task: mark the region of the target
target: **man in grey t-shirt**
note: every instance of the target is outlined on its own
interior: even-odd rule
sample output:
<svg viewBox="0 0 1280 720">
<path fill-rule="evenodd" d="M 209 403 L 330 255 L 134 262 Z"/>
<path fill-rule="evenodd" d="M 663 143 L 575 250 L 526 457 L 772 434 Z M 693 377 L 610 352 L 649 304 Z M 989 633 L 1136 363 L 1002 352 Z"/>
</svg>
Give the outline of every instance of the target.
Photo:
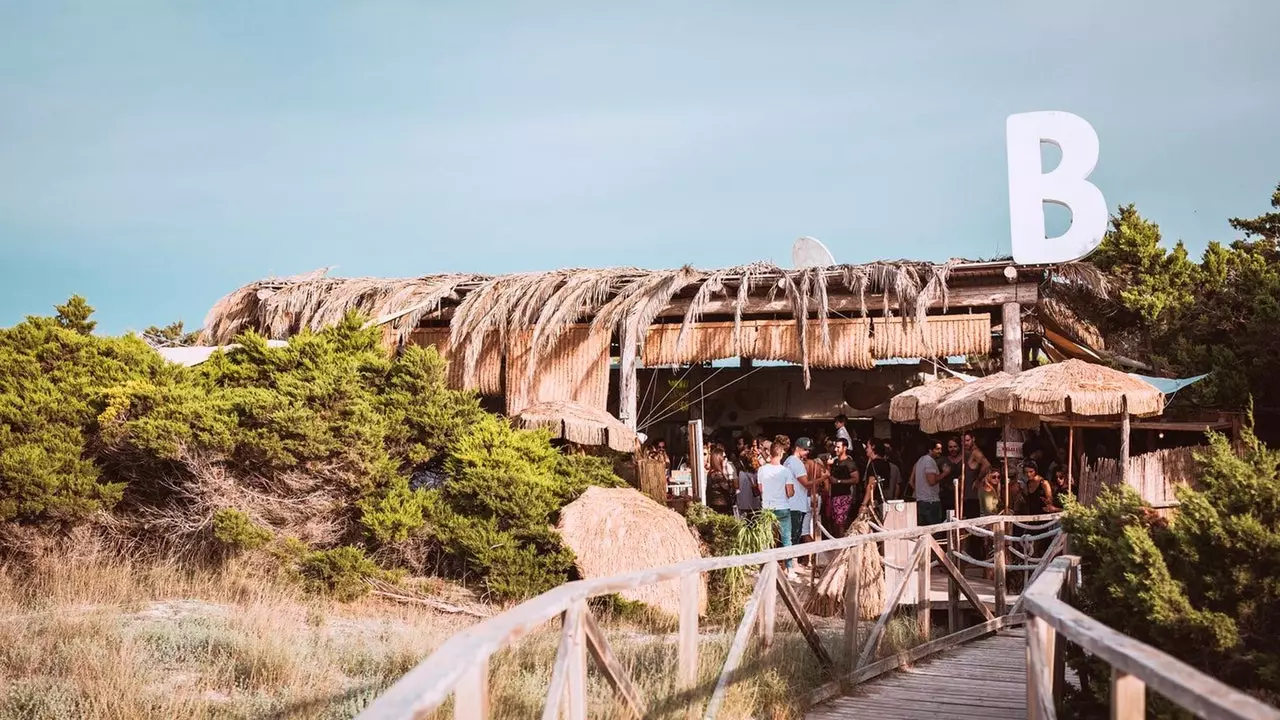
<svg viewBox="0 0 1280 720">
<path fill-rule="evenodd" d="M 942 509 L 940 498 L 938 458 L 944 453 L 941 441 L 935 441 L 930 444 L 928 453 L 918 460 L 913 470 L 913 483 L 917 506 L 917 526 L 933 525 L 943 522 Z"/>
</svg>

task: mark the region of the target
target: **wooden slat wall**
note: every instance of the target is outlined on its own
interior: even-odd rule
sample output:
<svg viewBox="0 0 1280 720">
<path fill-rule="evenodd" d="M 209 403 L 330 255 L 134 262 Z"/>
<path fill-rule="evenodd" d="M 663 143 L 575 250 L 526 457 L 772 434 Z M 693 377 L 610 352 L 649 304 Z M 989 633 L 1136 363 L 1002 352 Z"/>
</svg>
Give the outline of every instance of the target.
<svg viewBox="0 0 1280 720">
<path fill-rule="evenodd" d="M 1128 469 L 1128 484 L 1148 503 L 1159 506 L 1177 503 L 1176 488 L 1184 485 L 1195 486 L 1194 447 L 1164 449 L 1130 458 Z M 1120 475 L 1118 460 L 1103 458 L 1083 464 L 1078 496 L 1081 502 L 1087 505 L 1094 502 L 1104 486 L 1118 484 Z"/>
<path fill-rule="evenodd" d="M 434 346 L 448 364 L 448 381 L 451 388 L 475 390 L 483 395 L 492 396 L 500 395 L 502 391 L 501 355 L 497 342 L 489 342 L 484 347 L 472 382 L 467 384 L 464 374 L 464 365 L 460 356 L 455 360 L 450 339 L 450 330 L 446 327 L 423 328 L 419 327 L 409 333 L 408 343 L 423 346 Z"/>
<path fill-rule="evenodd" d="M 577 325 L 566 330 L 554 347 L 539 357 L 536 371 L 530 380 L 528 367 L 532 330 L 519 333 L 512 338 L 509 346 L 505 376 L 506 382 L 506 413 L 512 415 L 537 402 L 557 400 L 574 402 L 591 408 L 606 409 L 610 366 L 610 333 L 606 331 L 594 331 L 587 325 Z"/>
</svg>

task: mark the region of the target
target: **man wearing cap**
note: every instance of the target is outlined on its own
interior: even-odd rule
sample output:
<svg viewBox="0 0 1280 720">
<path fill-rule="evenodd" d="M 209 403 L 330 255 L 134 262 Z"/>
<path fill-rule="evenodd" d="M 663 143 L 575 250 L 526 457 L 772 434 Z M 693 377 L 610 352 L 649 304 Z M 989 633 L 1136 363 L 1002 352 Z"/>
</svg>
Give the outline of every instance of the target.
<svg viewBox="0 0 1280 720">
<path fill-rule="evenodd" d="M 814 538 L 813 517 L 810 497 L 813 485 L 812 480 L 808 475 L 804 462 L 813 447 L 813 441 L 806 436 L 797 439 L 792 453 L 783 464 L 790 470 L 795 480 L 795 492 L 790 499 L 789 504 L 791 515 L 793 545 L 805 542 L 804 537 Z"/>
</svg>

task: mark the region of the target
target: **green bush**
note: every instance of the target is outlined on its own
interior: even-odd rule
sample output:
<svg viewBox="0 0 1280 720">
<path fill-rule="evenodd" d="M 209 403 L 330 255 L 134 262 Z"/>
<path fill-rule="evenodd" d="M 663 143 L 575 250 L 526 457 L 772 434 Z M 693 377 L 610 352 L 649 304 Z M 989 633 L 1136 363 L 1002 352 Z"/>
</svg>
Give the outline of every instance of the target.
<svg viewBox="0 0 1280 720">
<path fill-rule="evenodd" d="M 213 529 L 214 537 L 230 549 L 246 551 L 256 549 L 268 543 L 273 537 L 271 531 L 256 524 L 244 513 L 233 508 L 225 508 L 216 512 L 213 518 Z"/>
<path fill-rule="evenodd" d="M 1159 518 L 1130 490 L 1104 492 L 1093 507 L 1072 504 L 1063 517 L 1064 530 L 1070 534 L 1072 551 L 1081 556 L 1084 581 L 1075 603 L 1088 614 L 1119 631 L 1161 649 L 1227 683 L 1274 704 L 1280 701 L 1280 651 L 1274 642 L 1280 635 L 1280 452 L 1266 448 L 1246 430 L 1244 456 L 1237 455 L 1225 437 L 1213 435 L 1210 446 L 1197 457 L 1199 488 L 1179 491 L 1180 509 L 1171 524 Z M 1109 670 L 1102 661 L 1074 652 L 1070 661 L 1079 670 L 1083 689 L 1073 701 L 1083 716 L 1105 711 L 1109 690 Z M 1152 694 L 1149 711 L 1156 717 L 1184 717 L 1167 700 Z"/>
<path fill-rule="evenodd" d="M 691 503 L 686 510 L 686 520 L 697 532 L 707 546 L 707 554 L 716 556 L 750 554 L 772 548 L 777 520 L 771 512 L 758 512 L 743 521 L 733 516 L 721 514 L 699 503 Z M 710 615 L 721 617 L 731 616 L 741 608 L 750 592 L 750 581 L 744 568 L 730 568 L 708 573 L 708 603 Z"/>
<path fill-rule="evenodd" d="M 365 555 L 363 550 L 354 546 L 342 546 L 332 549 L 308 553 L 301 561 L 299 571 L 313 590 L 331 595 L 339 601 L 348 602 L 363 596 L 370 590 L 365 578 L 380 579 L 394 578 Z"/>
<path fill-rule="evenodd" d="M 474 394 L 448 389 L 445 364 L 433 348 L 410 347 L 391 358 L 379 332 L 354 313 L 324 331 L 299 333 L 285 347 L 273 347 L 252 331 L 237 337 L 240 348 L 215 354 L 193 369 L 169 364 L 137 337 L 112 338 L 92 336 L 92 307 L 75 297 L 53 318 L 33 318 L 0 332 L 0 521 L 70 524 L 87 521 L 97 511 L 114 510 L 117 528 L 134 527 L 139 539 L 174 544 L 215 541 L 218 549 L 260 547 L 273 536 L 307 538 L 307 553 L 333 548 L 338 555 L 304 555 L 311 577 L 342 578 L 347 565 L 371 571 L 360 548 L 375 552 L 387 545 L 441 551 L 446 564 L 501 597 L 522 597 L 564 582 L 574 560 L 550 528 L 559 509 L 591 485 L 620 485 L 606 459 L 563 455 L 552 446 L 548 433 L 514 430 L 506 420 L 484 412 Z M 425 467 L 443 471 L 447 481 L 435 489 L 412 489 L 409 476 Z M 155 332 L 182 339 L 177 326 Z M 213 532 L 194 532 L 213 516 Z M 268 519 L 270 527 L 255 525 L 249 517 Z M 323 584 L 348 588 L 344 582 L 326 579 Z M 395 552 L 375 554 L 390 561 Z"/>
</svg>

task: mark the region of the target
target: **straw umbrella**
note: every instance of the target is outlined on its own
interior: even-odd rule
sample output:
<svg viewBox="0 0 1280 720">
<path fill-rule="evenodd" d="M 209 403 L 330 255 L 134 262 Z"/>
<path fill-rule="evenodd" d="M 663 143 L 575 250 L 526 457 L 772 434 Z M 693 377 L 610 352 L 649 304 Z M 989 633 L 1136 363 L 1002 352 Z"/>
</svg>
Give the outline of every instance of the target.
<svg viewBox="0 0 1280 720">
<path fill-rule="evenodd" d="M 603 410 L 589 407 L 569 401 L 549 401 L 531 405 L 511 418 L 516 426 L 525 429 L 546 429 L 551 431 L 554 437 L 581 445 L 606 446 L 619 452 L 629 453 L 638 450 L 639 439 L 636 433 L 619 420 Z"/>
<path fill-rule="evenodd" d="M 902 392 L 893 397 L 890 402 L 889 417 L 892 422 L 905 423 L 918 422 L 922 414 L 934 405 L 944 396 L 964 386 L 965 382 L 959 377 L 947 377 L 930 381 Z"/>
<path fill-rule="evenodd" d="M 993 389 L 987 394 L 985 407 L 991 412 L 1002 413 L 1023 412 L 1043 416 L 1119 417 L 1121 428 L 1120 470 L 1122 483 L 1127 481 L 1127 466 L 1129 455 L 1129 431 L 1130 417 L 1160 415 L 1164 409 L 1164 395 L 1151 384 L 1117 370 L 1077 360 L 1069 360 L 1024 371 L 1011 381 Z M 1069 463 L 1073 460 L 1073 433 L 1069 433 Z M 1069 481 L 1072 468 L 1068 466 Z"/>
</svg>

